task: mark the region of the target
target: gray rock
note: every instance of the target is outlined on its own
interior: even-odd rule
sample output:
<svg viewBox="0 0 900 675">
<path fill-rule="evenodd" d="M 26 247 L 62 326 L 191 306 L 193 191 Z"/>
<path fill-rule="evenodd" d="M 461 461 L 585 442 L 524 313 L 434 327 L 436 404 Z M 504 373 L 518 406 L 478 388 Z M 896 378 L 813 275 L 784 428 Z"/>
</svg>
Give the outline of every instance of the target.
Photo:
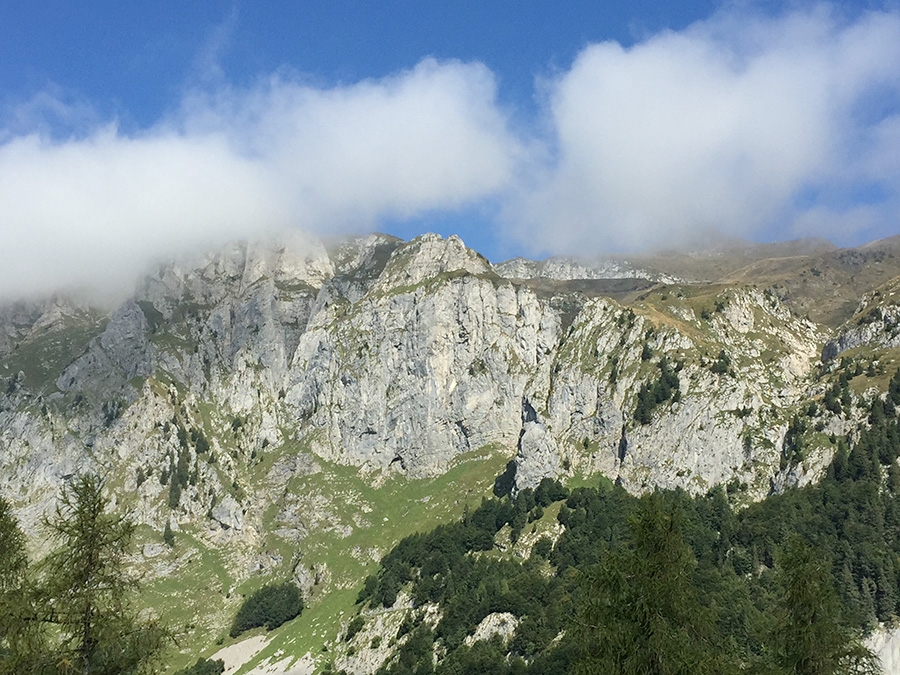
<svg viewBox="0 0 900 675">
<path fill-rule="evenodd" d="M 244 518 L 241 505 L 230 495 L 225 495 L 212 509 L 211 513 L 213 518 L 225 528 L 230 529 L 234 529 L 239 531 L 243 528 Z"/>
<path fill-rule="evenodd" d="M 196 483 L 185 490 L 177 510 L 177 521 L 204 522 L 215 497 L 242 486 L 242 504 L 228 496 L 214 506 L 212 516 L 235 536 L 254 541 L 264 511 L 293 477 L 316 471 L 318 459 L 354 466 L 377 476 L 398 472 L 413 478 L 440 474 L 467 452 L 489 448 L 516 460 L 518 488 L 535 485 L 544 477 L 600 472 L 634 490 L 678 486 L 697 493 L 737 477 L 761 497 L 776 479 L 780 441 L 793 408 L 809 394 L 809 378 L 827 333 L 752 287 L 723 290 L 716 313 L 705 319 L 674 295 L 668 308 L 655 313 L 605 299 L 541 294 L 497 274 L 515 268 L 491 265 L 456 237 L 423 236 L 407 243 L 380 234 L 328 243 L 298 234 L 252 243 L 236 243 L 209 254 L 163 265 L 143 281 L 134 297 L 112 313 L 50 379 L 51 388 L 38 389 L 29 378 L 11 375 L 0 399 L 0 488 L 30 509 L 32 523 L 51 507 L 64 476 L 88 468 L 110 473 L 138 495 L 137 517 L 158 530 L 170 515 L 159 476 L 185 453 L 197 469 Z M 74 325 L 93 327 L 94 315 L 74 303 L 50 302 L 0 308 L 0 352 L 48 333 L 67 335 Z M 657 379 L 661 357 L 680 367 L 680 399 L 661 402 L 646 425 L 634 420 L 637 393 Z M 270 450 L 281 454 L 263 481 L 247 481 L 245 469 Z M 293 515 L 279 526 L 301 539 L 308 528 Z M 728 373 L 710 371 L 720 350 L 732 355 Z M 567 275 L 562 260 L 546 264 L 547 274 Z M 534 413 L 523 416 L 523 399 Z M 652 358 L 642 359 L 644 343 Z"/>
</svg>

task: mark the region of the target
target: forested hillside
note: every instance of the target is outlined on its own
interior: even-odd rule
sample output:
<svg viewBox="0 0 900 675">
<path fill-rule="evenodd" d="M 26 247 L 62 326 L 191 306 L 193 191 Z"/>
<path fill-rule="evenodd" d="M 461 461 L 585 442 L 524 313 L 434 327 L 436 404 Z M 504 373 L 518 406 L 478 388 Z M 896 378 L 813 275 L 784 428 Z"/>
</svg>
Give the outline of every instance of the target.
<svg viewBox="0 0 900 675">
<path fill-rule="evenodd" d="M 896 416 L 900 398 L 900 372 L 891 381 L 888 397 L 873 401 L 865 430 L 852 442 L 843 438 L 824 478 L 817 484 L 791 489 L 743 509 L 733 508 L 734 484 L 695 498 L 680 490 L 657 491 L 637 498 L 611 483 L 568 490 L 548 478 L 536 489 L 485 501 L 457 523 L 405 539 L 384 558 L 377 574 L 368 578 L 358 600 L 361 609 L 354 633 L 388 607 L 404 616 L 393 632 L 379 636 L 396 648 L 379 670 L 382 675 L 492 673 L 596 673 L 863 672 L 872 667 L 859 638 L 879 624 L 893 622 L 900 611 L 900 431 Z M 522 547 L 514 545 L 550 518 L 562 526 Z M 354 663 L 352 653 L 336 665 Z M 504 617 L 502 630 L 491 618 Z M 493 632 L 478 629 L 493 624 Z"/>
</svg>

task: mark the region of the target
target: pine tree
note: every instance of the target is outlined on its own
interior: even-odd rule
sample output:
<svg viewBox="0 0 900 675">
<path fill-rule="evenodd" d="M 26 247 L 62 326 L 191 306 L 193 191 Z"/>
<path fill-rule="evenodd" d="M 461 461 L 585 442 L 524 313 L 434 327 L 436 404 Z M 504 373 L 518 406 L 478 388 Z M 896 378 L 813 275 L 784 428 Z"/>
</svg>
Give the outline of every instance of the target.
<svg viewBox="0 0 900 675">
<path fill-rule="evenodd" d="M 32 626 L 22 619 L 28 613 L 26 572 L 28 563 L 25 551 L 25 538 L 12 511 L 11 503 L 0 497 L 0 674 L 22 672 L 23 661 L 18 654 L 30 651 L 27 647 L 33 636 Z"/>
<path fill-rule="evenodd" d="M 630 523 L 634 542 L 631 550 L 610 553 L 587 578 L 578 618 L 577 641 L 580 647 L 577 672 L 587 675 L 614 673 L 625 675 L 695 675 L 737 672 L 726 654 L 716 644 L 714 618 L 702 603 L 692 577 L 696 562 L 682 535 L 678 513 L 664 508 L 659 495 L 650 495 L 642 503 L 638 513 Z"/>
<path fill-rule="evenodd" d="M 43 621 L 54 625 L 59 634 L 58 644 L 52 646 L 55 662 L 70 664 L 73 671 L 86 675 L 114 675 L 147 672 L 166 641 L 166 632 L 155 623 L 141 618 L 131 609 L 128 599 L 137 584 L 124 567 L 135 527 L 126 517 L 108 512 L 109 500 L 103 495 L 103 482 L 97 476 L 81 475 L 63 492 L 60 504 L 48 524 L 60 547 L 45 560 L 42 597 L 45 601 Z"/>
<path fill-rule="evenodd" d="M 11 504 L 0 496 L 0 594 L 4 594 L 21 586 L 23 576 L 27 563 L 25 551 L 25 539 L 12 512 Z"/>
<path fill-rule="evenodd" d="M 164 542 L 169 548 L 173 548 L 175 544 L 175 538 L 174 533 L 171 528 L 170 522 L 167 520 L 165 527 L 164 526 L 163 539 Z"/>
</svg>

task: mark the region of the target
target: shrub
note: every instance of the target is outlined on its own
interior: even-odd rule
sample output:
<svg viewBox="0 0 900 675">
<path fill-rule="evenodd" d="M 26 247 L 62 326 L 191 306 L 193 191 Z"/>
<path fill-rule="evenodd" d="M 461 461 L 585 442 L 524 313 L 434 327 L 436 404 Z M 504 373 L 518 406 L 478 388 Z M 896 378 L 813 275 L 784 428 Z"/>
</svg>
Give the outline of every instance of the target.
<svg viewBox="0 0 900 675">
<path fill-rule="evenodd" d="M 543 536 L 536 542 L 532 548 L 532 556 L 536 556 L 545 559 L 547 559 L 552 551 L 553 547 L 553 542 L 549 537 Z"/>
<path fill-rule="evenodd" d="M 177 477 L 174 473 L 170 475 L 170 480 L 168 498 L 168 504 L 171 509 L 175 509 L 180 505 L 181 491 L 181 486 L 178 481 Z"/>
<path fill-rule="evenodd" d="M 362 616 L 357 615 L 349 624 L 345 636 L 345 640 L 349 642 L 357 634 L 361 631 L 364 625 L 364 620 Z"/>
<path fill-rule="evenodd" d="M 670 367 L 667 360 L 664 356 L 658 364 L 660 371 L 660 377 L 651 384 L 642 383 L 638 393 L 635 414 L 635 418 L 640 424 L 645 425 L 650 423 L 652 419 L 652 412 L 656 406 L 669 400 L 680 401 L 680 384 L 677 372 Z"/>
<path fill-rule="evenodd" d="M 559 481 L 549 477 L 544 477 L 534 492 L 535 502 L 544 507 L 548 507 L 554 502 L 563 500 L 568 497 L 568 491 Z"/>
<path fill-rule="evenodd" d="M 716 361 L 711 365 L 710 371 L 716 374 L 724 374 L 728 372 L 731 366 L 731 360 L 723 348 L 719 354 Z"/>
<path fill-rule="evenodd" d="M 199 659 L 194 666 L 180 670 L 174 675 L 221 675 L 225 669 L 223 661 L 219 659 L 215 660 Z"/>
<path fill-rule="evenodd" d="M 209 444 L 202 431 L 194 428 L 191 433 L 191 437 L 195 445 L 196 451 L 199 454 L 204 454 L 209 451 Z"/>
<path fill-rule="evenodd" d="M 304 606 L 299 589 L 293 584 L 289 582 L 279 584 L 267 585 L 255 592 L 247 598 L 239 609 L 230 632 L 230 637 L 236 637 L 245 631 L 257 627 L 264 626 L 270 631 L 299 615 L 302 611 Z"/>
</svg>

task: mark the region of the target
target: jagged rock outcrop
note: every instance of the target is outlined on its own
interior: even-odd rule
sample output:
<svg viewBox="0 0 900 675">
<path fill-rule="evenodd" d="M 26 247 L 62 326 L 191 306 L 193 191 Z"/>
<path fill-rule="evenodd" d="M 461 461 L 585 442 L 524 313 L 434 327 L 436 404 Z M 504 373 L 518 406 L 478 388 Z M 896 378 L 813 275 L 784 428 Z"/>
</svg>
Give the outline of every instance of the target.
<svg viewBox="0 0 900 675">
<path fill-rule="evenodd" d="M 559 449 L 553 435 L 539 417 L 527 398 L 523 403 L 522 427 L 517 448 L 515 481 L 518 489 L 537 487 L 543 477 L 555 477 L 561 475 L 561 459 Z"/>
<path fill-rule="evenodd" d="M 520 427 L 515 411 L 529 375 L 553 350 L 559 338 L 558 318 L 528 289 L 517 287 L 493 274 L 488 263 L 453 237 L 445 241 L 431 234 L 395 250 L 371 291 L 355 303 L 339 296 L 320 303 L 294 355 L 285 401 L 301 432 L 323 430 L 313 442 L 315 452 L 328 459 L 382 469 L 394 466 L 414 477 L 441 472 L 456 455 L 490 444 L 513 444 Z"/>
<path fill-rule="evenodd" d="M 519 623 L 518 617 L 508 612 L 495 612 L 485 617 L 476 628 L 473 634 L 465 638 L 464 644 L 470 646 L 479 641 L 489 640 L 498 636 L 505 645 L 514 635 Z"/>
<path fill-rule="evenodd" d="M 887 287 L 865 297 L 861 303 L 856 315 L 840 330 L 835 338 L 827 342 L 823 348 L 821 356 L 823 362 L 830 361 L 844 352 L 860 347 L 869 345 L 881 348 L 892 348 L 900 346 L 900 293 L 900 289 L 893 283 Z"/>
</svg>

